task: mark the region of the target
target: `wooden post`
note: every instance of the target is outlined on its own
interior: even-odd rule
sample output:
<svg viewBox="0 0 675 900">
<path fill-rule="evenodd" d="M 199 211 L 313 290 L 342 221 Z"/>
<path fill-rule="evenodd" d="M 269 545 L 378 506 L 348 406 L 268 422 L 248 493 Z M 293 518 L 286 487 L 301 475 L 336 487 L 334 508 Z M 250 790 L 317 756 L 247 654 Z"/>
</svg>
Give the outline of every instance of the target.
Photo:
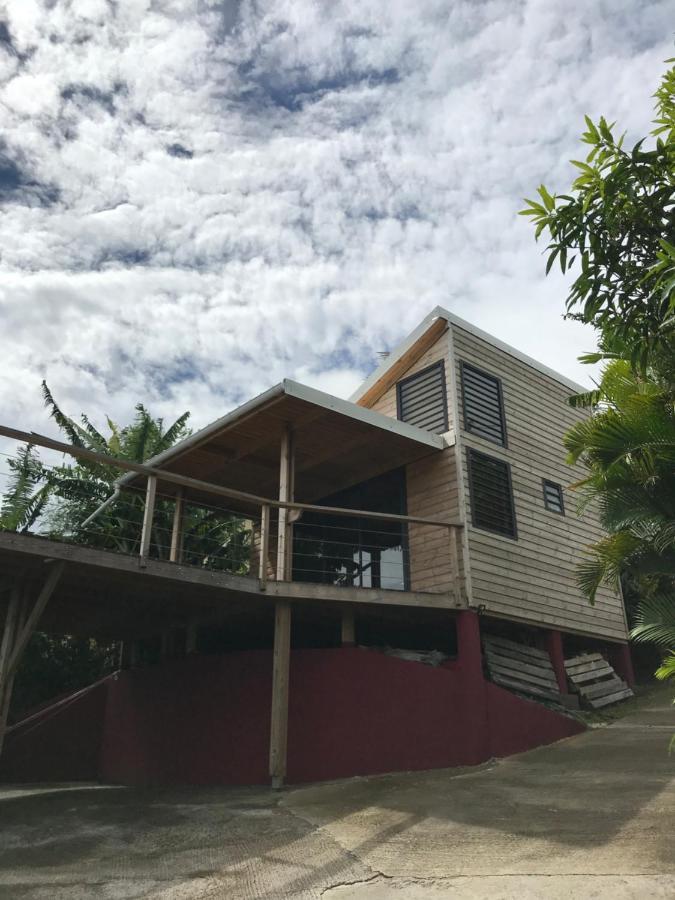
<svg viewBox="0 0 675 900">
<path fill-rule="evenodd" d="M 341 642 L 343 646 L 354 646 L 355 642 L 355 619 L 354 610 L 345 605 L 342 612 L 341 629 Z"/>
<path fill-rule="evenodd" d="M 287 747 L 291 620 L 291 606 L 287 600 L 278 600 L 275 607 L 275 620 L 272 691 L 269 769 L 274 790 L 283 786 L 287 765 Z M 292 536 L 288 509 L 279 508 L 277 564 L 276 575 L 277 581 L 291 579 Z M 288 425 L 281 440 L 279 492 L 279 499 L 283 501 L 293 500 L 294 460 L 291 429 Z"/>
<path fill-rule="evenodd" d="M 156 476 L 148 476 L 147 483 L 145 506 L 143 520 L 140 548 L 140 554 L 142 563 L 148 558 L 151 542 L 152 526 L 154 513 L 156 490 Z"/>
<path fill-rule="evenodd" d="M 174 513 L 172 528 L 170 551 L 169 559 L 171 562 L 182 563 L 183 551 L 183 523 L 184 507 L 183 492 L 180 488 L 176 494 Z"/>
<path fill-rule="evenodd" d="M 273 674 L 269 766 L 273 789 L 280 789 L 283 785 L 287 767 L 287 743 L 291 621 L 291 607 L 289 602 L 284 599 L 276 602 L 273 660 Z"/>
<path fill-rule="evenodd" d="M 20 610 L 22 604 L 21 589 L 17 583 L 12 590 L 4 624 L 2 640 L 0 644 L 0 754 L 2 750 L 14 678 L 9 672 L 9 662 L 19 626 Z"/>
<path fill-rule="evenodd" d="M 260 589 L 265 590 L 268 576 L 270 523 L 270 508 L 268 504 L 264 504 L 261 508 L 261 522 L 259 558 L 259 573 Z"/>
<path fill-rule="evenodd" d="M 8 665 L 8 670 L 11 675 L 16 671 L 21 657 L 43 612 L 46 605 L 58 583 L 65 568 L 65 561 L 52 564 L 51 569 L 37 598 L 25 621 L 16 635 Z"/>
<path fill-rule="evenodd" d="M 52 565 L 43 585 L 31 610 L 25 615 L 28 597 L 22 594 L 20 585 L 14 586 L 7 613 L 0 650 L 0 754 L 3 745 L 15 674 L 23 653 L 38 622 L 65 568 L 65 562 L 60 562 Z"/>
<path fill-rule="evenodd" d="M 292 556 L 292 530 L 289 520 L 289 510 L 285 508 L 279 508 L 277 562 L 276 577 L 277 581 L 290 580 Z M 293 500 L 294 462 L 293 442 L 291 429 L 288 425 L 282 436 L 280 459 L 279 499 L 287 502 Z"/>
</svg>

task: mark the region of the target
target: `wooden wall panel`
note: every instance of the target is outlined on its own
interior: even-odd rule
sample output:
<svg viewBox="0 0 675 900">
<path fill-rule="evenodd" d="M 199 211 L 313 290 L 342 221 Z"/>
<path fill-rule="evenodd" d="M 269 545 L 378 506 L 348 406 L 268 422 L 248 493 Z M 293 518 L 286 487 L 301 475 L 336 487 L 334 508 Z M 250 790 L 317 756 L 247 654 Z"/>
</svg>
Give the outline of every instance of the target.
<svg viewBox="0 0 675 900">
<path fill-rule="evenodd" d="M 528 623 L 622 640 L 627 636 L 623 602 L 615 592 L 602 587 L 594 607 L 580 594 L 574 573 L 587 545 L 604 534 L 593 509 L 578 517 L 576 500 L 568 486 L 584 477 L 584 467 L 567 465 L 562 435 L 586 412 L 572 409 L 567 403 L 571 389 L 460 327 L 451 326 L 456 378 L 457 431 L 467 509 L 466 514 L 473 605 L 484 604 L 490 614 Z M 518 534 L 518 540 L 472 528 L 466 456 L 467 446 L 509 462 L 511 467 Z M 462 359 L 502 379 L 508 444 L 506 448 L 463 431 L 459 366 Z M 541 486 L 544 478 L 563 485 L 566 516 L 545 510 Z"/>
</svg>

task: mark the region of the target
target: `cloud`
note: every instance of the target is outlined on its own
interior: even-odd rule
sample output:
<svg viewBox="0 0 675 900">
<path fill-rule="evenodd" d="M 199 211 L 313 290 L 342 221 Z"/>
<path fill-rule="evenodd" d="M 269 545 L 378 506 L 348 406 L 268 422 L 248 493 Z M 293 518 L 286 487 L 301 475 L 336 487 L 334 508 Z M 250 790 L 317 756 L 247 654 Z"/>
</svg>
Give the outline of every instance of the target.
<svg viewBox="0 0 675 900">
<path fill-rule="evenodd" d="M 190 408 L 195 426 L 204 424 L 288 375 L 346 396 L 377 363 L 377 352 L 390 348 L 438 303 L 575 379 L 589 379 L 574 357 L 593 344 L 593 332 L 561 319 L 566 286 L 561 277 L 544 278 L 541 252 L 516 210 L 541 181 L 558 190 L 568 186 L 584 113 L 618 120 L 634 139 L 647 131 L 651 96 L 670 50 L 671 4 L 660 0 L 554 4 L 533 0 L 490 0 L 486 3 L 421 0 L 414 9 L 400 0 L 223 2 L 212 0 L 74 0 L 70 4 L 9 0 L 0 34 L 0 182 L 5 214 L 0 221 L 0 317 L 3 357 L 0 375 L 0 421 L 46 430 L 38 387 L 43 376 L 72 415 L 84 409 L 101 425 L 105 414 L 126 422 L 139 399 L 168 419 Z"/>
</svg>

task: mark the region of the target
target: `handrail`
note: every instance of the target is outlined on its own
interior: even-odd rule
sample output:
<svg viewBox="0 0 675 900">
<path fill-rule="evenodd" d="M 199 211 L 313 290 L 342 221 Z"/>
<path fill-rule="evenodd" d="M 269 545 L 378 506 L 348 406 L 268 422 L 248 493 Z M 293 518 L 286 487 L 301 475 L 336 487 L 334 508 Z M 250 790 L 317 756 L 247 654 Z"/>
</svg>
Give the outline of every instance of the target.
<svg viewBox="0 0 675 900">
<path fill-rule="evenodd" d="M 377 520 L 445 527 L 450 529 L 463 527 L 464 522 L 351 509 L 267 498 L 225 487 L 146 465 L 113 457 L 83 448 L 61 442 L 34 432 L 26 432 L 0 425 L 0 436 L 40 446 L 97 463 L 131 471 L 177 485 L 250 503 L 256 505 L 351 517 L 360 516 Z"/>
</svg>

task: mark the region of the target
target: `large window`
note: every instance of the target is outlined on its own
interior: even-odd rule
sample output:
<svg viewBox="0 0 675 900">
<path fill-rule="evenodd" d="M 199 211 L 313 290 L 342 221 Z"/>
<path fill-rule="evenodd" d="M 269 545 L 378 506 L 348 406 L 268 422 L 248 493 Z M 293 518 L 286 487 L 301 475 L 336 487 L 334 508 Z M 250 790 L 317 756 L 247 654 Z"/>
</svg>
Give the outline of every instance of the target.
<svg viewBox="0 0 675 900">
<path fill-rule="evenodd" d="M 506 428 L 501 383 L 499 379 L 462 361 L 461 372 L 464 424 L 465 430 L 495 443 L 506 446 Z"/>
<path fill-rule="evenodd" d="M 293 580 L 298 581 L 401 590 L 406 590 L 408 583 L 407 531 L 403 523 L 374 520 L 364 516 L 340 516 L 310 512 L 303 515 L 293 526 Z M 321 505 L 406 515 L 405 474 L 403 469 L 384 474 L 319 501 Z"/>
<path fill-rule="evenodd" d="M 467 449 L 472 519 L 474 527 L 493 532 L 513 538 L 517 536 L 514 504 L 509 463 L 487 455 L 473 449 Z"/>
<path fill-rule="evenodd" d="M 443 360 L 397 383 L 397 415 L 399 420 L 436 433 L 445 433 L 448 429 L 447 400 L 444 365 Z"/>
</svg>

